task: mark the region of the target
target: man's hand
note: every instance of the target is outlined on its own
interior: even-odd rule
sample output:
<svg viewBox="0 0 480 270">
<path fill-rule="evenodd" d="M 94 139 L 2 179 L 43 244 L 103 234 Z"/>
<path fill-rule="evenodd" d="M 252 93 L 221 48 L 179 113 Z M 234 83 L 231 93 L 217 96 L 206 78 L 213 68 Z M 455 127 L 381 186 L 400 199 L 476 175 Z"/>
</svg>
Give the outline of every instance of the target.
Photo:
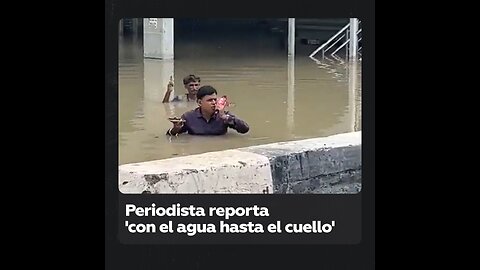
<svg viewBox="0 0 480 270">
<path fill-rule="evenodd" d="M 162 103 L 168 103 L 170 99 L 170 95 L 174 89 L 174 85 L 172 76 L 170 76 L 170 80 L 168 84 L 167 85 L 167 89 L 165 93 L 164 98 L 162 101 Z"/>
<path fill-rule="evenodd" d="M 178 129 L 178 130 L 182 128 L 184 125 L 184 124 L 186 121 L 182 119 L 183 120 L 181 120 L 177 122 L 171 122 L 173 123 L 173 127 L 174 129 Z"/>
<path fill-rule="evenodd" d="M 179 117 L 169 117 L 169 121 L 173 124 L 173 126 L 170 130 L 171 135 L 175 135 L 180 132 L 181 128 L 183 127 L 186 120 L 183 119 Z"/>
<path fill-rule="evenodd" d="M 216 104 L 216 108 L 219 112 L 225 110 L 229 103 L 228 104 L 227 98 L 226 96 L 222 96 L 221 98 L 217 100 Z"/>
<path fill-rule="evenodd" d="M 167 92 L 170 93 L 174 90 L 174 86 L 172 82 L 169 82 L 167 85 Z"/>
<path fill-rule="evenodd" d="M 220 99 L 216 104 L 216 109 L 218 112 L 218 114 L 222 120 L 227 121 L 229 116 L 226 113 L 225 115 L 225 110 L 228 106 L 228 103 L 226 103 L 226 100 L 222 100 Z"/>
</svg>

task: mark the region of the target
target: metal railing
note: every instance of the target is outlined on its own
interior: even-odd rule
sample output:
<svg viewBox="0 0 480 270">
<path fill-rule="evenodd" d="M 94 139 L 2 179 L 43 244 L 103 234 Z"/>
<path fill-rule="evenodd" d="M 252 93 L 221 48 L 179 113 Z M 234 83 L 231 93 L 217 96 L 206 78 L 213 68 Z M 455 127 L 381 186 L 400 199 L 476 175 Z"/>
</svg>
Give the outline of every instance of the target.
<svg viewBox="0 0 480 270">
<path fill-rule="evenodd" d="M 333 53 L 332 51 L 332 55 L 334 55 L 336 53 L 346 45 L 350 40 L 350 38 L 348 38 L 345 42 L 338 47 Z M 362 30 L 360 28 L 357 32 L 357 37 L 358 35 L 359 34 L 360 34 Z M 361 39 L 361 36 L 357 41 L 358 43 Z M 361 47 L 358 47 L 360 48 L 356 51 L 360 51 Z"/>
<path fill-rule="evenodd" d="M 314 55 L 321 51 L 322 53 L 322 58 L 325 58 L 325 54 L 330 50 L 338 43 L 343 40 L 345 41 L 333 51 L 330 55 L 334 56 L 338 51 L 344 47 L 350 42 L 350 38 L 349 36 L 350 32 L 349 27 L 350 29 L 350 23 L 349 23 L 340 30 L 333 36 L 314 51 L 308 56 L 314 60 L 315 60 Z M 358 42 L 362 39 L 359 35 L 359 33 L 360 35 L 362 30 L 360 27 L 356 34 L 358 38 L 357 41 Z M 360 45 L 356 51 L 360 53 L 361 49 Z M 348 54 L 348 46 L 347 48 L 347 56 Z M 358 22 L 360 26 L 360 21 L 358 21 Z"/>
</svg>

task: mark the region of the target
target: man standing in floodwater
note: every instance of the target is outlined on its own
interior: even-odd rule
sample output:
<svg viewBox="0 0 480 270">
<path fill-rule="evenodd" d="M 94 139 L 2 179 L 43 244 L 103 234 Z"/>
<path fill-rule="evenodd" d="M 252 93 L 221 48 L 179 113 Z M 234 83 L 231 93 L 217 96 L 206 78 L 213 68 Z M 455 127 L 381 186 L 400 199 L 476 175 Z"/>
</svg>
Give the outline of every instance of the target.
<svg viewBox="0 0 480 270">
<path fill-rule="evenodd" d="M 177 135 L 186 132 L 193 135 L 222 135 L 227 133 L 228 128 L 234 129 L 238 132 L 243 134 L 248 132 L 249 128 L 248 124 L 231 113 L 225 110 L 224 106 L 220 104 L 217 104 L 217 92 L 215 88 L 211 86 L 201 86 L 196 95 L 198 106 L 196 109 L 187 112 L 182 115 L 180 119 L 170 119 L 174 126 L 167 131 L 167 135 Z"/>
<path fill-rule="evenodd" d="M 183 78 L 183 82 L 184 86 L 187 91 L 184 95 L 180 95 L 176 96 L 172 99 L 172 102 L 181 101 L 195 101 L 196 99 L 196 95 L 200 87 L 200 81 L 201 81 L 200 77 L 192 74 Z M 167 90 L 165 94 L 164 98 L 162 102 L 164 103 L 168 103 L 170 98 L 170 96 L 174 86 L 172 76 L 167 86 Z"/>
</svg>

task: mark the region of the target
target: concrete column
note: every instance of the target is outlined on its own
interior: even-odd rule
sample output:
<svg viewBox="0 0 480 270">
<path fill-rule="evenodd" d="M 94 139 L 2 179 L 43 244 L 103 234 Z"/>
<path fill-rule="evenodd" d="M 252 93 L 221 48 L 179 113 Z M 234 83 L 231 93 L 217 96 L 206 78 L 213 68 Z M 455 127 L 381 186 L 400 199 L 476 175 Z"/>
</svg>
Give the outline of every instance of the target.
<svg viewBox="0 0 480 270">
<path fill-rule="evenodd" d="M 174 78 L 174 60 L 164 60 L 144 58 L 144 95 L 143 106 L 145 130 L 151 134 L 164 134 L 166 130 L 165 126 L 159 123 L 168 123 L 167 118 L 172 115 L 167 111 L 167 107 L 163 106 L 162 101 L 166 92 L 170 77 Z M 174 97 L 176 91 L 171 91 L 170 100 Z"/>
<path fill-rule="evenodd" d="M 357 68 L 357 64 L 358 64 L 356 60 L 353 60 L 348 62 L 348 68 L 347 70 L 348 74 L 349 104 L 349 108 L 351 123 L 351 132 L 355 132 L 358 128 L 357 123 L 357 80 L 358 77 L 357 72 L 358 72 Z"/>
<path fill-rule="evenodd" d="M 170 77 L 174 78 L 174 60 L 164 60 L 152 59 L 144 58 L 144 99 L 149 101 L 162 102 L 164 96 L 166 92 Z M 175 94 L 173 90 L 170 96 L 171 100 Z"/>
<path fill-rule="evenodd" d="M 294 113 L 295 101 L 294 97 L 295 87 L 295 61 L 294 63 L 295 55 L 295 18 L 288 18 L 288 85 L 287 108 L 287 128 L 289 133 L 292 134 L 294 133 Z"/>
<path fill-rule="evenodd" d="M 357 59 L 358 41 L 357 33 L 358 29 L 358 19 L 354 18 L 350 18 L 350 35 L 349 54 L 349 58 L 352 59 Z"/>
<path fill-rule="evenodd" d="M 294 122 L 295 99 L 295 64 L 294 57 L 289 55 L 288 60 L 288 84 L 287 105 L 287 128 L 290 134 L 293 135 L 295 127 Z"/>
<path fill-rule="evenodd" d="M 148 58 L 165 59 L 174 59 L 174 18 L 144 18 L 144 57 Z"/>
<path fill-rule="evenodd" d="M 295 53 L 295 18 L 288 18 L 288 56 L 290 56 L 294 57 Z"/>
</svg>

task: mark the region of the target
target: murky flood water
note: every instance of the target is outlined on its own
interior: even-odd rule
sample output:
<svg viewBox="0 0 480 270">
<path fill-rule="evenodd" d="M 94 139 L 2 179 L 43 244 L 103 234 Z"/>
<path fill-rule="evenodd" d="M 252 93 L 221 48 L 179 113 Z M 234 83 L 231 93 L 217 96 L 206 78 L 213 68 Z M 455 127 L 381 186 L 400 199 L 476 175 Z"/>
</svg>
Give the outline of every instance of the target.
<svg viewBox="0 0 480 270">
<path fill-rule="evenodd" d="M 167 61 L 148 59 L 143 59 L 143 41 L 141 36 L 119 36 L 119 164 L 132 163 L 262 144 L 326 136 L 346 132 L 361 130 L 361 61 L 354 64 L 345 63 L 343 59 L 330 57 L 317 62 L 312 60 L 307 55 L 317 48 L 297 45 L 297 53 L 294 61 L 288 59 L 286 51 L 279 47 L 277 38 L 249 31 L 244 33 L 206 34 L 192 36 L 175 33 L 175 60 Z M 251 130 L 246 134 L 239 134 L 231 128 L 225 136 L 195 136 L 184 134 L 174 137 L 165 136 L 165 132 L 173 125 L 166 119 L 170 116 L 178 116 L 198 106 L 195 102 L 162 103 L 170 72 L 174 73 L 175 95 L 186 93 L 181 79 L 188 74 L 195 74 L 201 77 L 201 85 L 213 85 L 221 95 L 227 95 L 234 105 L 230 108 L 231 112 L 249 124 Z"/>
</svg>

